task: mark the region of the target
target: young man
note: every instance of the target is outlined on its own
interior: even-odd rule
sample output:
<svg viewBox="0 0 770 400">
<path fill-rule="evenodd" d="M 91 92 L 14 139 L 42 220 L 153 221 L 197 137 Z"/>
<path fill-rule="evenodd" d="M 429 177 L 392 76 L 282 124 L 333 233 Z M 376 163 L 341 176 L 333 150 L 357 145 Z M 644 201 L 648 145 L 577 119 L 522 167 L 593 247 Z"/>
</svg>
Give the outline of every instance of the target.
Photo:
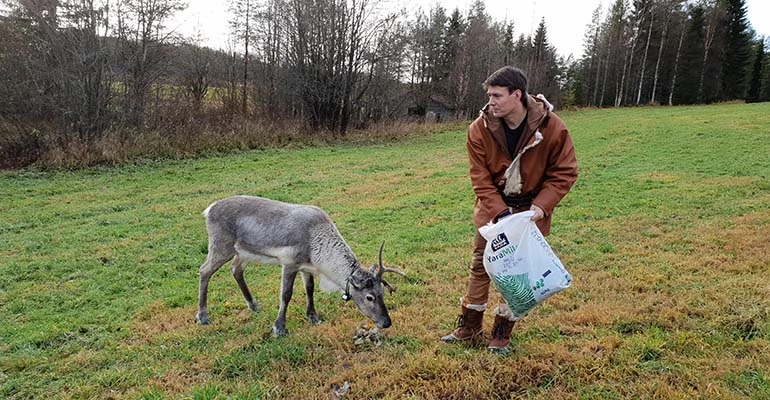
<svg viewBox="0 0 770 400">
<path fill-rule="evenodd" d="M 551 111 L 552 107 L 544 98 L 529 96 L 527 92 L 527 78 L 521 70 L 507 66 L 491 74 L 483 84 L 489 99 L 479 116 L 470 126 L 467 135 L 467 146 L 470 163 L 470 178 L 476 197 L 473 220 L 477 228 L 510 214 L 528 210 L 534 211 L 533 219 L 544 235 L 549 235 L 552 214 L 558 203 L 569 191 L 577 178 L 577 163 L 574 146 L 564 122 Z M 489 295 L 490 279 L 483 266 L 483 255 L 487 241 L 476 231 L 469 281 L 466 293 L 461 299 L 461 312 L 456 330 L 440 339 L 446 343 L 462 342 L 483 338 L 482 323 Z M 489 350 L 496 353 L 506 354 L 515 320 L 504 301 L 496 310 Z"/>
</svg>

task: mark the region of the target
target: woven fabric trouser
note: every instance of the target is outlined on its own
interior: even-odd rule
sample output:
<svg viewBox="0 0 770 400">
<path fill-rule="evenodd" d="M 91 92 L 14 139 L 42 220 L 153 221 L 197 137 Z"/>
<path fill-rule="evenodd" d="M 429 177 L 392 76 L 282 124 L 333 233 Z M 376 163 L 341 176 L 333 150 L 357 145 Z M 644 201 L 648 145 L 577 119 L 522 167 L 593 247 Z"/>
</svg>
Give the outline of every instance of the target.
<svg viewBox="0 0 770 400">
<path fill-rule="evenodd" d="M 485 270 L 483 264 L 484 251 L 487 242 L 477 230 L 474 240 L 474 247 L 472 255 L 469 280 L 467 290 L 463 298 L 462 304 L 466 306 L 471 305 L 486 305 L 489 297 L 490 279 Z"/>
</svg>

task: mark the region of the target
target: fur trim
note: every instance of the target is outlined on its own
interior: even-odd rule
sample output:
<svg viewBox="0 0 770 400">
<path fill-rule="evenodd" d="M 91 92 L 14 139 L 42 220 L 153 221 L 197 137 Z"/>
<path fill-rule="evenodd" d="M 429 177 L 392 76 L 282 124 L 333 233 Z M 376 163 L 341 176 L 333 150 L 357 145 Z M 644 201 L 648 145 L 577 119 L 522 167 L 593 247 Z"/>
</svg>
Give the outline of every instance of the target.
<svg viewBox="0 0 770 400">
<path fill-rule="evenodd" d="M 516 321 L 520 319 L 520 318 L 515 317 L 510 310 L 510 309 L 506 303 L 502 303 L 496 307 L 494 314 L 496 316 L 500 316 L 510 321 Z"/>
<path fill-rule="evenodd" d="M 508 196 L 521 193 L 523 185 L 520 170 L 520 161 L 523 154 L 528 150 L 540 143 L 543 139 L 542 133 L 538 130 L 535 133 L 535 140 L 520 151 L 516 156 L 513 161 L 507 169 L 505 173 L 506 181 L 503 192 Z"/>
<path fill-rule="evenodd" d="M 548 112 L 552 112 L 554 108 L 554 107 L 551 103 L 547 101 L 546 97 L 542 94 L 537 94 L 535 97 L 541 100 L 545 105 L 548 111 Z"/>
<path fill-rule="evenodd" d="M 460 297 L 461 306 L 465 306 L 467 308 L 475 311 L 482 312 L 486 311 L 487 305 L 486 303 L 482 304 L 465 304 L 464 298 Z"/>
</svg>

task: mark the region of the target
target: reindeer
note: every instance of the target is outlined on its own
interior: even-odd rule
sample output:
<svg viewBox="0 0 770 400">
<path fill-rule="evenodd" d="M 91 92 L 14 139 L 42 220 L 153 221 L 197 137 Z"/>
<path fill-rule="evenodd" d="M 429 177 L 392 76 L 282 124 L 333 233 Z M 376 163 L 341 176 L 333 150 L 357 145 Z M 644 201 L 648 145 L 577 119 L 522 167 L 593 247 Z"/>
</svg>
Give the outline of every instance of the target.
<svg viewBox="0 0 770 400">
<path fill-rule="evenodd" d="M 247 196 L 234 196 L 213 203 L 204 211 L 209 239 L 207 259 L 200 268 L 199 304 L 196 318 L 203 326 L 210 323 L 207 305 L 207 291 L 210 278 L 225 263 L 232 260 L 230 270 L 238 285 L 249 309 L 256 312 L 260 311 L 260 306 L 251 293 L 244 279 L 244 267 L 249 263 L 270 264 L 280 264 L 282 268 L 281 290 L 279 312 L 271 331 L 276 337 L 288 334 L 285 326 L 286 310 L 293 293 L 293 284 L 298 273 L 302 274 L 307 297 L 306 315 L 311 324 L 318 324 L 322 322 L 315 309 L 313 297 L 314 277 L 318 277 L 322 290 L 344 290 L 343 300 L 352 299 L 360 311 L 380 328 L 388 328 L 392 324 L 384 300 L 384 288 L 395 291 L 382 277 L 384 273 L 389 272 L 405 276 L 400 270 L 383 267 L 382 253 L 384 242 L 379 249 L 379 265 L 372 265 L 371 270 L 364 269 L 327 214 L 316 206 L 291 204 L 263 198 Z"/>
</svg>

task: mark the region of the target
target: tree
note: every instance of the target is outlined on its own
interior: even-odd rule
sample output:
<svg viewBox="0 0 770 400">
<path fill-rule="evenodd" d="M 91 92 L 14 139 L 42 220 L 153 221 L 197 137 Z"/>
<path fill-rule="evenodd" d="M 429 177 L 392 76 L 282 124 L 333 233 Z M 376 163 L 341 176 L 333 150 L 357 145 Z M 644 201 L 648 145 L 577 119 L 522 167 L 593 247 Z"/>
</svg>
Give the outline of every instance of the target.
<svg viewBox="0 0 770 400">
<path fill-rule="evenodd" d="M 254 0 L 231 0 L 230 7 L 230 11 L 232 18 L 229 22 L 230 30 L 237 43 L 243 44 L 243 61 L 242 76 L 241 99 L 241 114 L 246 115 L 248 111 L 248 94 L 249 62 L 251 57 L 250 50 L 250 44 L 252 43 L 254 31 L 253 21 L 256 14 L 256 6 Z"/>
<path fill-rule="evenodd" d="M 208 92 L 212 78 L 212 70 L 216 53 L 208 49 L 200 47 L 197 43 L 188 43 L 182 45 L 180 53 L 181 69 L 179 76 L 181 86 L 185 88 L 192 100 L 194 111 L 199 112 L 203 104 L 204 98 Z"/>
<path fill-rule="evenodd" d="M 663 59 L 663 51 L 667 42 L 670 23 L 674 14 L 678 10 L 681 0 L 676 0 L 670 1 L 664 0 L 659 8 L 659 9 L 665 16 L 665 21 L 661 35 L 655 67 L 652 90 L 649 102 L 651 104 L 657 102 L 656 98 L 661 68 L 661 62 Z"/>
<path fill-rule="evenodd" d="M 702 0 L 701 4 L 704 11 L 704 31 L 703 58 L 700 78 L 698 86 L 698 92 L 697 103 L 710 103 L 719 100 L 721 95 L 721 71 L 723 67 L 723 55 L 724 39 L 725 35 L 724 30 L 725 13 L 723 8 L 719 2 L 715 0 Z"/>
<path fill-rule="evenodd" d="M 694 5 L 689 12 L 689 19 L 682 49 L 679 69 L 680 73 L 677 77 L 676 85 L 674 89 L 674 103 L 679 104 L 694 104 L 700 102 L 700 80 L 702 75 L 704 54 L 704 8 L 700 5 Z"/>
<path fill-rule="evenodd" d="M 55 1 L 33 1 L 8 3 L 8 16 L 1 19 L 0 61 L 0 109 L 4 117 L 19 119 L 42 119 L 49 120 L 56 115 L 63 115 L 60 101 L 64 96 L 61 91 L 62 87 L 62 80 L 57 78 L 59 68 L 66 68 L 67 64 L 63 56 Z"/>
<path fill-rule="evenodd" d="M 607 92 L 612 91 L 607 88 L 609 74 L 612 73 L 612 77 L 616 82 L 609 81 L 609 85 L 614 85 L 616 93 L 616 100 L 620 86 L 617 80 L 620 80 L 619 67 L 616 55 L 628 46 L 623 42 L 625 36 L 624 33 L 624 18 L 626 11 L 626 4 L 624 0 L 616 0 L 610 8 L 604 28 L 605 35 L 604 44 L 606 48 L 605 54 L 606 58 L 604 63 L 605 67 L 603 72 L 600 95 L 597 105 L 601 107 L 605 104 L 604 100 Z M 625 57 L 623 62 L 625 65 Z"/>
<path fill-rule="evenodd" d="M 626 84 L 626 79 L 627 75 L 630 70 L 633 63 L 636 47 L 640 33 L 641 24 L 646 10 L 645 6 L 640 6 L 635 1 L 635 6 L 627 24 L 623 22 L 626 6 L 624 3 L 619 9 L 618 17 L 620 26 L 619 40 L 625 51 L 623 59 L 623 63 L 622 72 L 620 76 L 620 80 L 616 88 L 615 107 L 621 106 L 624 100 L 624 96 Z M 630 50 L 628 48 L 630 39 Z"/>
<path fill-rule="evenodd" d="M 460 113 L 467 116 L 477 115 L 478 111 L 486 102 L 486 96 L 481 87 L 481 83 L 499 66 L 500 60 L 495 53 L 496 48 L 495 44 L 497 39 L 502 37 L 493 30 L 491 18 L 487 13 L 484 3 L 480 0 L 476 0 L 472 5 L 468 16 L 466 28 L 463 37 L 459 64 L 462 69 L 461 75 L 462 87 L 462 101 L 459 105 Z"/>
<path fill-rule="evenodd" d="M 444 83 L 444 87 L 443 91 L 459 115 L 462 102 L 462 95 L 465 91 L 466 82 L 463 80 L 462 69 L 460 62 L 461 50 L 462 42 L 465 31 L 465 21 L 458 8 L 455 8 L 450 17 L 447 26 L 447 31 L 445 37 L 445 43 L 443 48 L 444 66 L 448 73 L 447 78 Z"/>
<path fill-rule="evenodd" d="M 112 78 L 109 72 L 112 54 L 107 35 L 108 19 L 106 4 L 91 0 L 67 1 L 39 0 L 18 2 L 3 25 L 9 29 L 4 38 L 0 57 L 4 58 L 0 72 L 9 79 L 3 83 L 3 90 L 10 90 L 0 97 L 14 102 L 16 106 L 4 107 L 0 101 L 0 108 L 18 116 L 26 113 L 26 118 L 55 122 L 63 135 L 75 131 L 82 142 L 89 142 L 101 136 L 109 122 L 112 96 Z"/>
<path fill-rule="evenodd" d="M 761 101 L 770 101 L 770 52 L 765 52 L 765 58 L 763 62 L 764 68 L 763 66 L 764 73 L 762 79 L 761 91 L 760 98 Z M 770 41 L 768 38 L 765 38 L 765 47 L 767 48 Z"/>
<path fill-rule="evenodd" d="M 746 98 L 747 102 L 757 102 L 762 101 L 762 80 L 763 74 L 762 74 L 765 55 L 764 50 L 764 38 L 760 38 L 755 45 L 754 60 L 748 93 Z"/>
<path fill-rule="evenodd" d="M 380 46 L 379 41 L 389 39 L 381 33 L 389 31 L 395 23 L 395 14 L 381 14 L 376 11 L 376 2 L 368 0 L 319 0 L 311 2 L 303 0 L 291 0 L 286 11 L 286 29 L 288 49 L 287 66 L 291 74 L 290 79 L 294 84 L 290 89 L 300 94 L 303 105 L 302 111 L 310 129 L 322 128 L 344 134 L 347 130 L 355 100 L 361 97 L 367 89 L 367 85 L 361 85 L 362 72 L 372 59 L 367 56 Z"/>
<path fill-rule="evenodd" d="M 436 91 L 438 87 L 446 77 L 446 66 L 442 64 L 443 58 L 443 49 L 446 39 L 446 26 L 448 21 L 445 9 L 440 5 L 436 5 L 430 12 L 430 23 L 427 38 L 427 62 L 426 71 L 428 80 L 431 84 L 431 91 Z"/>
<path fill-rule="evenodd" d="M 256 11 L 255 19 L 255 45 L 261 55 L 258 65 L 259 69 L 256 75 L 261 78 L 254 81 L 255 100 L 262 115 L 271 119 L 287 117 L 293 115 L 292 107 L 296 102 L 291 100 L 292 92 L 286 87 L 288 83 L 286 77 L 285 61 L 286 57 L 285 52 L 285 31 L 282 21 L 286 18 L 282 13 L 284 6 L 284 0 L 266 0 L 262 7 Z"/>
<path fill-rule="evenodd" d="M 558 105 L 560 102 L 560 69 L 555 50 L 552 45 L 548 42 L 547 33 L 544 17 L 538 26 L 533 39 L 533 53 L 529 61 L 527 70 L 530 89 L 543 94 L 553 103 Z"/>
<path fill-rule="evenodd" d="M 584 105 L 596 106 L 599 83 L 599 77 L 601 73 L 601 51 L 602 51 L 600 39 L 602 26 L 601 22 L 602 10 L 601 2 L 593 12 L 591 21 L 587 27 L 584 37 L 584 50 L 582 59 L 580 61 L 580 66 L 575 74 L 582 83 L 576 87 L 576 100 Z M 582 90 L 582 96 L 579 94 Z"/>
<path fill-rule="evenodd" d="M 638 88 L 635 104 L 638 105 L 640 104 L 642 89 L 644 81 L 647 58 L 650 45 L 650 41 L 652 36 L 653 26 L 655 19 L 654 8 L 649 10 L 650 17 L 650 21 L 647 34 L 646 44 L 644 50 L 643 57 L 641 63 L 641 69 Z"/>
<path fill-rule="evenodd" d="M 418 110 L 422 114 L 427 106 L 430 99 L 433 95 L 449 93 L 446 86 L 451 70 L 448 66 L 449 60 L 454 58 L 459 46 L 459 38 L 454 31 L 455 36 L 450 39 L 449 22 L 444 8 L 438 5 L 431 8 L 428 17 L 421 13 L 417 15 L 411 39 L 414 56 L 413 70 L 414 76 L 412 80 L 411 89 L 414 95 Z"/>
<path fill-rule="evenodd" d="M 379 47 L 368 53 L 368 70 L 365 83 L 361 85 L 354 101 L 355 107 L 354 122 L 358 128 L 364 127 L 371 123 L 401 118 L 400 112 L 404 111 L 410 98 L 407 85 L 402 84 L 409 75 L 407 45 L 410 39 L 406 24 L 402 21 L 394 25 L 393 29 L 381 32 L 382 35 L 387 35 L 378 40 Z"/>
<path fill-rule="evenodd" d="M 671 106 L 673 105 L 673 100 L 675 89 L 677 86 L 677 75 L 680 69 L 681 58 L 682 54 L 682 47 L 687 30 L 688 26 L 687 24 L 688 20 L 688 13 L 684 13 L 682 17 L 681 30 L 679 37 L 676 53 L 671 83 L 671 87 L 669 92 L 668 101 L 668 105 Z"/>
<path fill-rule="evenodd" d="M 746 84 L 745 79 L 750 53 L 750 47 L 751 41 L 748 30 L 748 24 L 746 16 L 746 8 L 744 0 L 719 0 L 724 3 L 727 19 L 727 30 L 724 48 L 724 64 L 722 76 L 722 90 L 724 99 L 737 99 L 744 98 L 746 89 Z"/>
<path fill-rule="evenodd" d="M 165 29 L 165 24 L 177 11 L 181 11 L 186 6 L 179 0 L 118 0 L 116 13 L 117 21 L 116 34 L 119 46 L 119 62 L 125 72 L 122 78 L 125 85 L 125 112 L 128 122 L 135 126 L 143 125 L 147 115 L 147 104 L 151 89 L 168 70 L 168 65 L 172 57 L 173 45 L 178 39 Z"/>
</svg>

